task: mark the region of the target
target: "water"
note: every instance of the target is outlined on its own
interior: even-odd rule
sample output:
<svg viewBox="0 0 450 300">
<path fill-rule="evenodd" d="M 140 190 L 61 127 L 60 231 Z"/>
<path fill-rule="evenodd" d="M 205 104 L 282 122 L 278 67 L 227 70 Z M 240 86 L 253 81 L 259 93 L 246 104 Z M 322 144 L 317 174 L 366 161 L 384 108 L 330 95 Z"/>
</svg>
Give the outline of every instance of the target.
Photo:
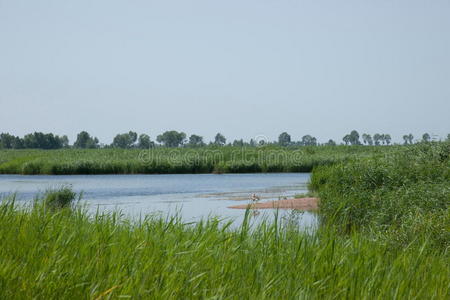
<svg viewBox="0 0 450 300">
<path fill-rule="evenodd" d="M 211 216 L 234 220 L 234 225 L 242 222 L 246 210 L 230 209 L 229 206 L 249 203 L 250 195 L 254 193 L 261 197 L 261 201 L 277 200 L 281 197 L 292 197 L 296 194 L 307 192 L 306 185 L 311 175 L 303 173 L 270 173 L 268 174 L 225 174 L 221 175 L 211 174 L 135 175 L 86 175 L 46 176 L 0 175 L 0 195 L 6 195 L 12 193 L 17 193 L 17 199 L 22 203 L 26 203 L 32 200 L 36 193 L 42 192 L 49 188 L 70 184 L 76 192 L 83 192 L 83 201 L 87 206 L 90 212 L 119 210 L 125 215 L 133 218 L 149 214 L 153 214 L 165 216 L 179 213 L 186 222 L 196 221 Z M 306 212 L 301 214 L 296 214 L 297 221 L 304 227 L 314 226 L 316 221 L 315 214 Z M 275 210 L 261 210 L 255 219 L 260 220 L 266 217 L 273 217 Z M 281 217 L 286 218 L 292 216 L 292 211 L 281 211 Z"/>
</svg>

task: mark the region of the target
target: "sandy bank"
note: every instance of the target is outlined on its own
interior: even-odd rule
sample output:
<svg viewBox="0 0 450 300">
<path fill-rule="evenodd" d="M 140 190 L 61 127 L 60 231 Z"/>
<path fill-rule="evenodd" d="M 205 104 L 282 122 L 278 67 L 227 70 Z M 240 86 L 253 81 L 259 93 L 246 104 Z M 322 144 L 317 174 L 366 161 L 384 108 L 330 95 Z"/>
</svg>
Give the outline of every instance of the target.
<svg viewBox="0 0 450 300">
<path fill-rule="evenodd" d="M 254 209 L 293 209 L 309 211 L 318 210 L 318 204 L 319 198 L 297 198 L 295 199 L 287 199 L 275 201 L 266 202 L 258 203 L 252 203 L 240 205 L 230 206 L 227 208 L 238 209 L 245 209 L 249 208 Z"/>
</svg>

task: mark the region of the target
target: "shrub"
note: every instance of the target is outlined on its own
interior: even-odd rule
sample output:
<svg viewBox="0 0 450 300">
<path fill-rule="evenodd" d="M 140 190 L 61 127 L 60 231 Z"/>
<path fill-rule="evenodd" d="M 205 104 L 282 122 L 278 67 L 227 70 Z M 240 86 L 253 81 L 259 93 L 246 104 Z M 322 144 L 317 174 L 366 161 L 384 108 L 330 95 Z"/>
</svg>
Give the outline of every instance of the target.
<svg viewBox="0 0 450 300">
<path fill-rule="evenodd" d="M 75 201 L 77 195 L 70 186 L 61 186 L 60 188 L 54 189 L 50 189 L 45 192 L 42 201 L 44 207 L 52 209 L 56 209 L 71 208 Z M 81 198 L 81 193 L 79 197 Z"/>
</svg>

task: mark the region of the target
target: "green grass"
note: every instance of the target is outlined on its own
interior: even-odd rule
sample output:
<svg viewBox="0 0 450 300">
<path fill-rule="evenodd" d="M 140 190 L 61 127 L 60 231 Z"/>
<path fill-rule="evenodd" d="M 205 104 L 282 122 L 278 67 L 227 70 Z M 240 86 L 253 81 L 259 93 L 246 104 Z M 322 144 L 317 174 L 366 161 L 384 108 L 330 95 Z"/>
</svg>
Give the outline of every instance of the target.
<svg viewBox="0 0 450 300">
<path fill-rule="evenodd" d="M 344 236 L 338 234 L 331 228 L 322 228 L 315 234 L 309 234 L 287 225 L 263 223 L 252 230 L 245 225 L 233 230 L 213 219 L 193 225 L 184 224 L 178 219 L 148 219 L 133 223 L 117 214 L 88 216 L 82 209 L 44 210 L 41 205 L 26 210 L 5 201 L 0 207 L 0 299 L 105 299 L 109 298 L 190 299 L 414 299 L 447 299 L 450 291 L 448 256 L 424 243 L 415 248 L 390 248 L 384 244 L 376 242 L 357 232 Z"/>
<path fill-rule="evenodd" d="M 250 227 L 248 217 L 238 229 L 212 218 L 196 224 L 184 224 L 181 219 L 149 217 L 138 222 L 123 218 L 119 213 L 88 215 L 82 208 L 71 205 L 55 205 L 53 209 L 47 209 L 49 198 L 58 203 L 71 203 L 77 197 L 69 190 L 49 191 L 36 200 L 34 205 L 26 208 L 16 206 L 13 199 L 5 199 L 0 206 L 0 299 L 106 299 L 110 298 L 189 299 L 448 299 L 450 292 L 450 189 L 450 143 L 430 143 L 403 147 L 386 147 L 381 150 L 366 148 L 337 148 L 334 153 L 336 159 L 333 165 L 322 164 L 314 169 L 310 187 L 321 198 L 319 215 L 321 224 L 315 233 L 301 231 L 295 224 L 295 214 L 292 222 L 266 222 Z M 99 153 L 115 154 L 115 149 L 102 152 L 79 152 L 98 161 Z M 330 156 L 329 149 L 325 148 L 309 154 Z M 353 158 L 343 155 L 349 151 L 357 151 Z M 20 155 L 12 151 L 13 161 L 20 160 Z M 40 159 L 45 163 L 49 152 L 45 151 Z M 338 159 L 337 151 L 341 151 L 343 156 Z M 64 151 L 60 155 L 75 155 Z M 29 152 L 38 157 L 41 152 Z M 124 155 L 133 153 L 124 151 Z"/>
<path fill-rule="evenodd" d="M 77 196 L 75 192 L 72 189 L 70 185 L 64 185 L 59 188 L 55 189 L 49 189 L 45 192 L 41 201 L 38 197 L 35 201 L 35 205 L 43 205 L 43 209 L 57 210 L 59 209 L 72 208 L 74 207 Z M 82 199 L 80 195 L 78 200 Z"/>
<path fill-rule="evenodd" d="M 265 172 L 310 172 L 314 167 L 348 161 L 358 157 L 382 155 L 402 146 L 378 147 L 356 146 L 282 147 L 271 146 L 259 147 L 236 147 L 226 146 L 224 147 L 181 148 L 157 148 L 150 150 L 128 149 L 94 149 L 30 150 L 0 150 L 0 173 L 7 174 L 53 174 L 58 175 L 69 174 L 159 174 L 182 173 L 242 173 Z"/>
<path fill-rule="evenodd" d="M 402 148 L 383 156 L 360 159 L 345 163 L 341 163 L 330 166 L 316 168 L 312 176 L 310 188 L 318 192 L 321 199 L 320 206 L 322 221 L 333 225 L 344 231 L 361 230 L 383 241 L 397 246 L 406 247 L 413 243 L 420 243 L 427 239 L 435 247 L 445 252 L 450 252 L 450 142 L 444 143 L 426 143 Z"/>
</svg>

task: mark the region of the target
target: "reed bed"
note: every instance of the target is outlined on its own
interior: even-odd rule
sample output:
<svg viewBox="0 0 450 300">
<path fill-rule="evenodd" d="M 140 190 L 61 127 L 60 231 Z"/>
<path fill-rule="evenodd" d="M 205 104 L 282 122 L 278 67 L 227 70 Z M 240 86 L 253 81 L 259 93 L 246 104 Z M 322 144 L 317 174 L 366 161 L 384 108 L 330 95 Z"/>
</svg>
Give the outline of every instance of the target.
<svg viewBox="0 0 450 300">
<path fill-rule="evenodd" d="M 310 188 L 316 191 L 321 199 L 320 206 L 321 220 L 338 228 L 343 232 L 348 232 L 352 230 L 361 230 L 385 242 L 401 247 L 409 247 L 413 243 L 422 243 L 426 241 L 436 248 L 446 252 L 450 252 L 450 141 L 441 143 L 424 143 L 402 148 L 381 156 L 358 159 L 344 163 L 340 163 L 330 166 L 317 167 L 312 174 Z"/>
<path fill-rule="evenodd" d="M 231 229 L 228 224 L 212 218 L 196 224 L 185 224 L 178 218 L 149 218 L 134 222 L 122 217 L 119 213 L 88 215 L 82 208 L 49 210 L 37 200 L 34 206 L 26 209 L 17 207 L 10 198 L 0 205 L 0 299 L 97 299 L 126 298 L 171 299 L 380 299 L 448 299 L 450 271 L 448 265 L 448 256 L 425 243 L 413 248 L 391 248 L 356 231 L 343 237 L 332 228 L 321 227 L 315 234 L 302 231 L 291 223 L 265 222 L 252 227 L 247 224 L 252 221 L 247 218 L 239 229 Z"/>
<path fill-rule="evenodd" d="M 30 175 L 41 174 L 65 175 L 82 174 L 156 174 L 191 173 L 243 173 L 266 172 L 311 172 L 314 167 L 322 165 L 328 165 L 370 155 L 379 155 L 394 150 L 397 146 L 381 147 L 357 146 L 338 146 L 282 147 L 273 146 L 257 147 L 210 147 L 196 148 L 164 148 L 160 147 L 146 150 L 132 149 L 82 149 L 42 150 L 0 150 L 0 173 L 7 174 L 26 174 Z"/>
</svg>

